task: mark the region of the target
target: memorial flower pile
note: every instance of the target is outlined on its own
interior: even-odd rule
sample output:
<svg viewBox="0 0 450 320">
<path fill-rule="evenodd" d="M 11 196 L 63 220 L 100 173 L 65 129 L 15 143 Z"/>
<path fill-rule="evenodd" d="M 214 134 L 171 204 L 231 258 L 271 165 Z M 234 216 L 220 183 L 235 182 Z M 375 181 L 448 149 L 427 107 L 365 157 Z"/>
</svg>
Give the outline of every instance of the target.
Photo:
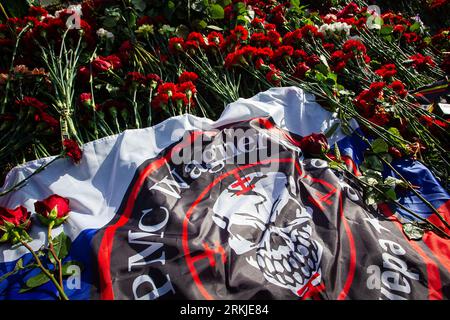
<svg viewBox="0 0 450 320">
<path fill-rule="evenodd" d="M 389 163 L 393 158 L 408 157 L 425 162 L 447 190 L 449 183 L 449 119 L 431 112 L 416 99 L 415 90 L 445 78 L 450 70 L 450 29 L 429 27 L 407 8 L 390 10 L 384 2 L 374 7 L 370 1 L 279 1 L 237 0 L 151 1 L 132 0 L 116 1 L 85 0 L 78 4 L 64 4 L 55 8 L 28 4 L 21 15 L 15 15 L 6 7 L 1 6 L 0 41 L 0 164 L 4 175 L 11 167 L 29 160 L 57 154 L 71 158 L 75 164 L 82 160 L 82 151 L 78 145 L 128 129 L 152 126 L 172 116 L 188 113 L 213 119 L 218 117 L 225 106 L 241 97 L 248 97 L 274 86 L 297 86 L 317 96 L 319 103 L 341 119 L 343 130 L 350 133 L 350 120 L 355 119 L 369 140 L 368 144 Z M 428 1 L 425 6 L 429 16 L 437 14 L 434 10 L 449 10 L 447 1 Z"/>
</svg>

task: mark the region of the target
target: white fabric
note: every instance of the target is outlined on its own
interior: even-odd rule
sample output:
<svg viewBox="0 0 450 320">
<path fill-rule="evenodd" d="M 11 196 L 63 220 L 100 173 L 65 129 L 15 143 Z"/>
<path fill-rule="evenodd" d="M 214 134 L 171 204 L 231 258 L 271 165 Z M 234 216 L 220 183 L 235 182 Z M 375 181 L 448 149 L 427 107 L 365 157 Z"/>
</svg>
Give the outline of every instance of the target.
<svg viewBox="0 0 450 320">
<path fill-rule="evenodd" d="M 210 130 L 227 124 L 264 116 L 271 116 L 278 126 L 291 132 L 304 136 L 316 132 L 325 132 L 338 120 L 329 112 L 316 103 L 313 95 L 305 93 L 300 89 L 295 87 L 284 88 L 273 88 L 265 92 L 260 93 L 249 99 L 239 99 L 226 107 L 219 119 L 215 122 L 209 119 L 196 117 L 188 114 L 171 118 L 155 126 L 143 129 L 127 130 L 120 134 L 87 143 L 82 146 L 83 156 L 81 163 L 75 166 L 70 159 L 59 159 L 45 170 L 31 178 L 25 187 L 0 198 L 0 206 L 14 208 L 19 205 L 23 205 L 33 212 L 35 201 L 44 199 L 52 194 L 58 194 L 69 199 L 72 211 L 68 222 L 55 231 L 55 235 L 63 230 L 74 240 L 83 229 L 99 229 L 105 225 L 113 218 L 134 175 L 137 168 L 146 160 L 154 157 L 165 148 L 177 141 L 189 130 Z M 8 175 L 2 191 L 16 184 L 42 165 L 52 159 L 51 157 L 29 162 L 13 169 Z M 8 245 L 1 245 L 0 262 L 16 260 L 26 252 L 25 248 L 14 250 L 8 249 Z M 34 240 L 30 245 L 37 250 L 45 241 L 45 231 L 36 225 L 31 229 L 31 235 Z M 344 134 L 338 129 L 329 140 L 331 145 L 343 138 Z"/>
</svg>

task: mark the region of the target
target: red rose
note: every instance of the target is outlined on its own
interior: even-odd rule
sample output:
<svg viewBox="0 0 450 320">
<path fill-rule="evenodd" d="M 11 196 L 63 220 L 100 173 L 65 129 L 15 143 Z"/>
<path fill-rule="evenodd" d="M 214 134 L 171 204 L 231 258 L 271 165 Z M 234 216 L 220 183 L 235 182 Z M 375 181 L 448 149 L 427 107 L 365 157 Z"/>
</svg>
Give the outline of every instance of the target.
<svg viewBox="0 0 450 320">
<path fill-rule="evenodd" d="M 10 209 L 2 207 L 0 207 L 0 242 L 5 242 L 10 240 L 13 244 L 18 242 L 22 237 L 25 230 L 29 229 L 31 223 L 30 220 L 30 213 L 24 206 L 19 206 L 14 209 Z"/>
<path fill-rule="evenodd" d="M 315 156 L 323 154 L 329 150 L 329 147 L 327 139 L 324 134 L 320 133 L 319 134 L 313 133 L 310 135 L 302 138 L 299 144 L 300 147 L 304 153 Z"/>
<path fill-rule="evenodd" d="M 76 163 L 80 161 L 82 157 L 82 153 L 80 148 L 77 143 L 77 142 L 71 139 L 65 139 L 63 142 L 64 150 L 65 154 L 69 157 Z"/>
<path fill-rule="evenodd" d="M 64 222 L 67 218 L 70 211 L 69 200 L 56 194 L 54 194 L 41 201 L 36 201 L 34 205 L 36 214 L 37 213 L 40 220 L 43 224 L 48 225 L 52 222 L 57 226 Z"/>
</svg>

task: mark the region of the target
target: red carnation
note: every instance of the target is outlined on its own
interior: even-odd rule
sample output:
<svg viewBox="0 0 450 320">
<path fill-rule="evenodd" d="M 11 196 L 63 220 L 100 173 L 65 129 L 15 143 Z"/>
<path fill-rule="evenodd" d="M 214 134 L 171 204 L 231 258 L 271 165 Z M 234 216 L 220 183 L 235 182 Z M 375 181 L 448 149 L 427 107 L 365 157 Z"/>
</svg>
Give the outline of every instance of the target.
<svg viewBox="0 0 450 320">
<path fill-rule="evenodd" d="M 92 61 L 92 66 L 94 71 L 101 73 L 106 72 L 111 69 L 113 68 L 113 64 L 107 60 L 100 56 L 98 57 Z"/>
<path fill-rule="evenodd" d="M 122 67 L 122 62 L 120 58 L 116 55 L 110 55 L 102 58 L 104 59 L 104 60 L 109 62 L 110 64 L 111 62 L 112 67 L 114 70 L 121 69 Z"/>
<path fill-rule="evenodd" d="M 278 61 L 278 60 L 290 58 L 293 55 L 294 51 L 294 50 L 292 46 L 282 46 L 280 47 L 274 51 L 272 61 Z"/>
<path fill-rule="evenodd" d="M 405 88 L 405 86 L 401 81 L 397 80 L 395 81 L 394 81 L 389 85 L 389 89 L 390 88 L 398 94 L 401 98 L 405 98 L 407 96 L 408 92 Z"/>
<path fill-rule="evenodd" d="M 153 109 L 159 110 L 168 105 L 169 99 L 169 98 L 168 94 L 163 93 L 159 93 L 154 99 L 152 99 L 151 105 Z"/>
<path fill-rule="evenodd" d="M 147 75 L 146 76 L 146 80 L 153 89 L 155 88 L 162 83 L 162 81 L 160 77 L 156 74 L 149 74 Z"/>
<path fill-rule="evenodd" d="M 300 79 L 304 79 L 307 71 L 311 70 L 310 69 L 306 63 L 302 62 L 298 64 L 295 69 L 294 76 Z"/>
<path fill-rule="evenodd" d="M 350 39 L 345 42 L 343 46 L 343 51 L 346 53 L 361 53 L 366 54 L 367 50 L 364 44 L 357 40 Z"/>
<path fill-rule="evenodd" d="M 397 73 L 397 72 L 395 64 L 387 64 L 385 65 L 384 65 L 379 69 L 375 71 L 375 73 L 384 79 L 388 79 L 396 75 Z"/>
<path fill-rule="evenodd" d="M 49 226 L 52 222 L 55 227 L 61 224 L 67 219 L 70 210 L 69 199 L 60 196 L 56 194 L 54 194 L 41 201 L 37 201 L 34 203 L 35 211 L 38 215 L 38 217 L 43 224 Z"/>
<path fill-rule="evenodd" d="M 80 95 L 80 102 L 83 106 L 88 107 L 90 107 L 92 104 L 92 94 L 90 93 L 83 93 L 81 94 Z"/>
<path fill-rule="evenodd" d="M 90 79 L 91 73 L 89 68 L 85 66 L 82 66 L 78 71 L 78 75 L 80 78 L 80 82 L 83 83 L 88 83 Z M 93 73 L 93 76 L 95 76 L 95 73 Z"/>
<path fill-rule="evenodd" d="M 175 92 L 172 96 L 172 100 L 174 101 L 177 106 L 181 108 L 183 106 L 188 105 L 189 102 L 187 97 L 185 93 L 179 92 Z"/>
<path fill-rule="evenodd" d="M 196 94 L 197 92 L 196 86 L 191 81 L 187 81 L 187 82 L 180 83 L 177 87 L 178 91 L 183 92 L 189 97 Z"/>
<path fill-rule="evenodd" d="M 157 94 L 166 94 L 170 97 L 171 96 L 176 92 L 177 92 L 177 86 L 173 83 L 168 82 L 161 84 L 158 88 L 157 92 L 159 93 Z"/>
<path fill-rule="evenodd" d="M 236 28 L 231 31 L 231 37 L 235 40 L 239 40 L 243 41 L 247 40 L 248 36 L 248 30 L 244 27 L 240 25 L 239 24 Z"/>
<path fill-rule="evenodd" d="M 169 40 L 169 51 L 173 54 L 175 54 L 184 51 L 184 38 L 174 37 L 170 39 Z"/>
<path fill-rule="evenodd" d="M 202 47 L 201 48 L 205 47 L 206 46 L 204 38 L 202 34 L 197 32 L 191 32 L 188 36 L 186 40 L 186 45 L 189 43 L 196 43 L 196 48 Z"/>
<path fill-rule="evenodd" d="M 281 83 L 281 79 L 282 81 L 280 70 L 276 69 L 273 65 L 270 65 L 270 70 L 266 75 L 266 80 L 270 83 L 276 86 L 279 86 Z"/>
<path fill-rule="evenodd" d="M 63 141 L 64 151 L 65 155 L 71 158 L 75 163 L 79 163 L 82 157 L 82 152 L 77 142 L 71 139 L 66 139 Z"/>
<path fill-rule="evenodd" d="M 223 35 L 221 33 L 217 32 L 212 32 L 207 35 L 208 42 L 208 46 L 211 47 L 220 48 L 224 41 Z"/>
<path fill-rule="evenodd" d="M 20 107 L 21 108 L 25 108 L 30 107 L 34 108 L 34 111 L 38 112 L 42 112 L 48 108 L 48 106 L 37 99 L 33 97 L 25 96 L 22 100 L 18 100 L 15 102 L 16 106 Z"/>
<path fill-rule="evenodd" d="M 194 72 L 193 72 L 183 71 L 179 77 L 179 78 L 178 82 L 181 83 L 190 81 L 194 82 L 198 79 L 198 75 Z"/>
<path fill-rule="evenodd" d="M 36 6 L 30 6 L 28 10 L 28 13 L 30 16 L 37 17 L 41 16 L 44 17 L 48 15 L 47 9 L 46 11 L 44 8 Z"/>
<path fill-rule="evenodd" d="M 434 67 L 435 65 L 435 63 L 430 56 L 423 56 L 422 54 L 418 53 L 417 54 L 410 57 L 409 58 L 412 62 L 412 66 L 419 71 L 422 71 L 428 67 Z"/>
<path fill-rule="evenodd" d="M 138 72 L 128 72 L 126 76 L 125 86 L 128 88 L 131 87 L 135 88 L 135 87 L 145 83 L 146 81 L 146 77 L 142 74 Z"/>
</svg>

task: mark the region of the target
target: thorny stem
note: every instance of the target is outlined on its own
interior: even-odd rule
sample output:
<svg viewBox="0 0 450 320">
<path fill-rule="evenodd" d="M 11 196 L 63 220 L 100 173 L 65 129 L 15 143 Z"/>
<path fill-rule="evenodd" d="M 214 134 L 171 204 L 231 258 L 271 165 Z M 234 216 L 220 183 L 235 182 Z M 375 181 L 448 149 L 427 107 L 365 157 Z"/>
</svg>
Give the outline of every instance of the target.
<svg viewBox="0 0 450 320">
<path fill-rule="evenodd" d="M 54 224 L 54 222 L 51 222 L 48 227 L 48 238 L 49 248 L 51 253 L 58 265 L 58 270 L 59 284 L 61 287 L 62 288 L 63 287 L 62 268 L 62 263 L 60 259 L 58 257 L 54 249 L 53 241 L 51 232 Z"/>
<path fill-rule="evenodd" d="M 62 300 L 69 300 L 63 289 L 55 278 L 49 271 L 49 270 L 42 265 L 42 263 L 37 255 L 34 251 L 25 241 L 21 240 L 20 239 L 21 244 L 27 248 L 28 250 L 33 256 L 38 266 L 45 275 L 50 279 L 57 289 L 59 293 Z"/>
</svg>

